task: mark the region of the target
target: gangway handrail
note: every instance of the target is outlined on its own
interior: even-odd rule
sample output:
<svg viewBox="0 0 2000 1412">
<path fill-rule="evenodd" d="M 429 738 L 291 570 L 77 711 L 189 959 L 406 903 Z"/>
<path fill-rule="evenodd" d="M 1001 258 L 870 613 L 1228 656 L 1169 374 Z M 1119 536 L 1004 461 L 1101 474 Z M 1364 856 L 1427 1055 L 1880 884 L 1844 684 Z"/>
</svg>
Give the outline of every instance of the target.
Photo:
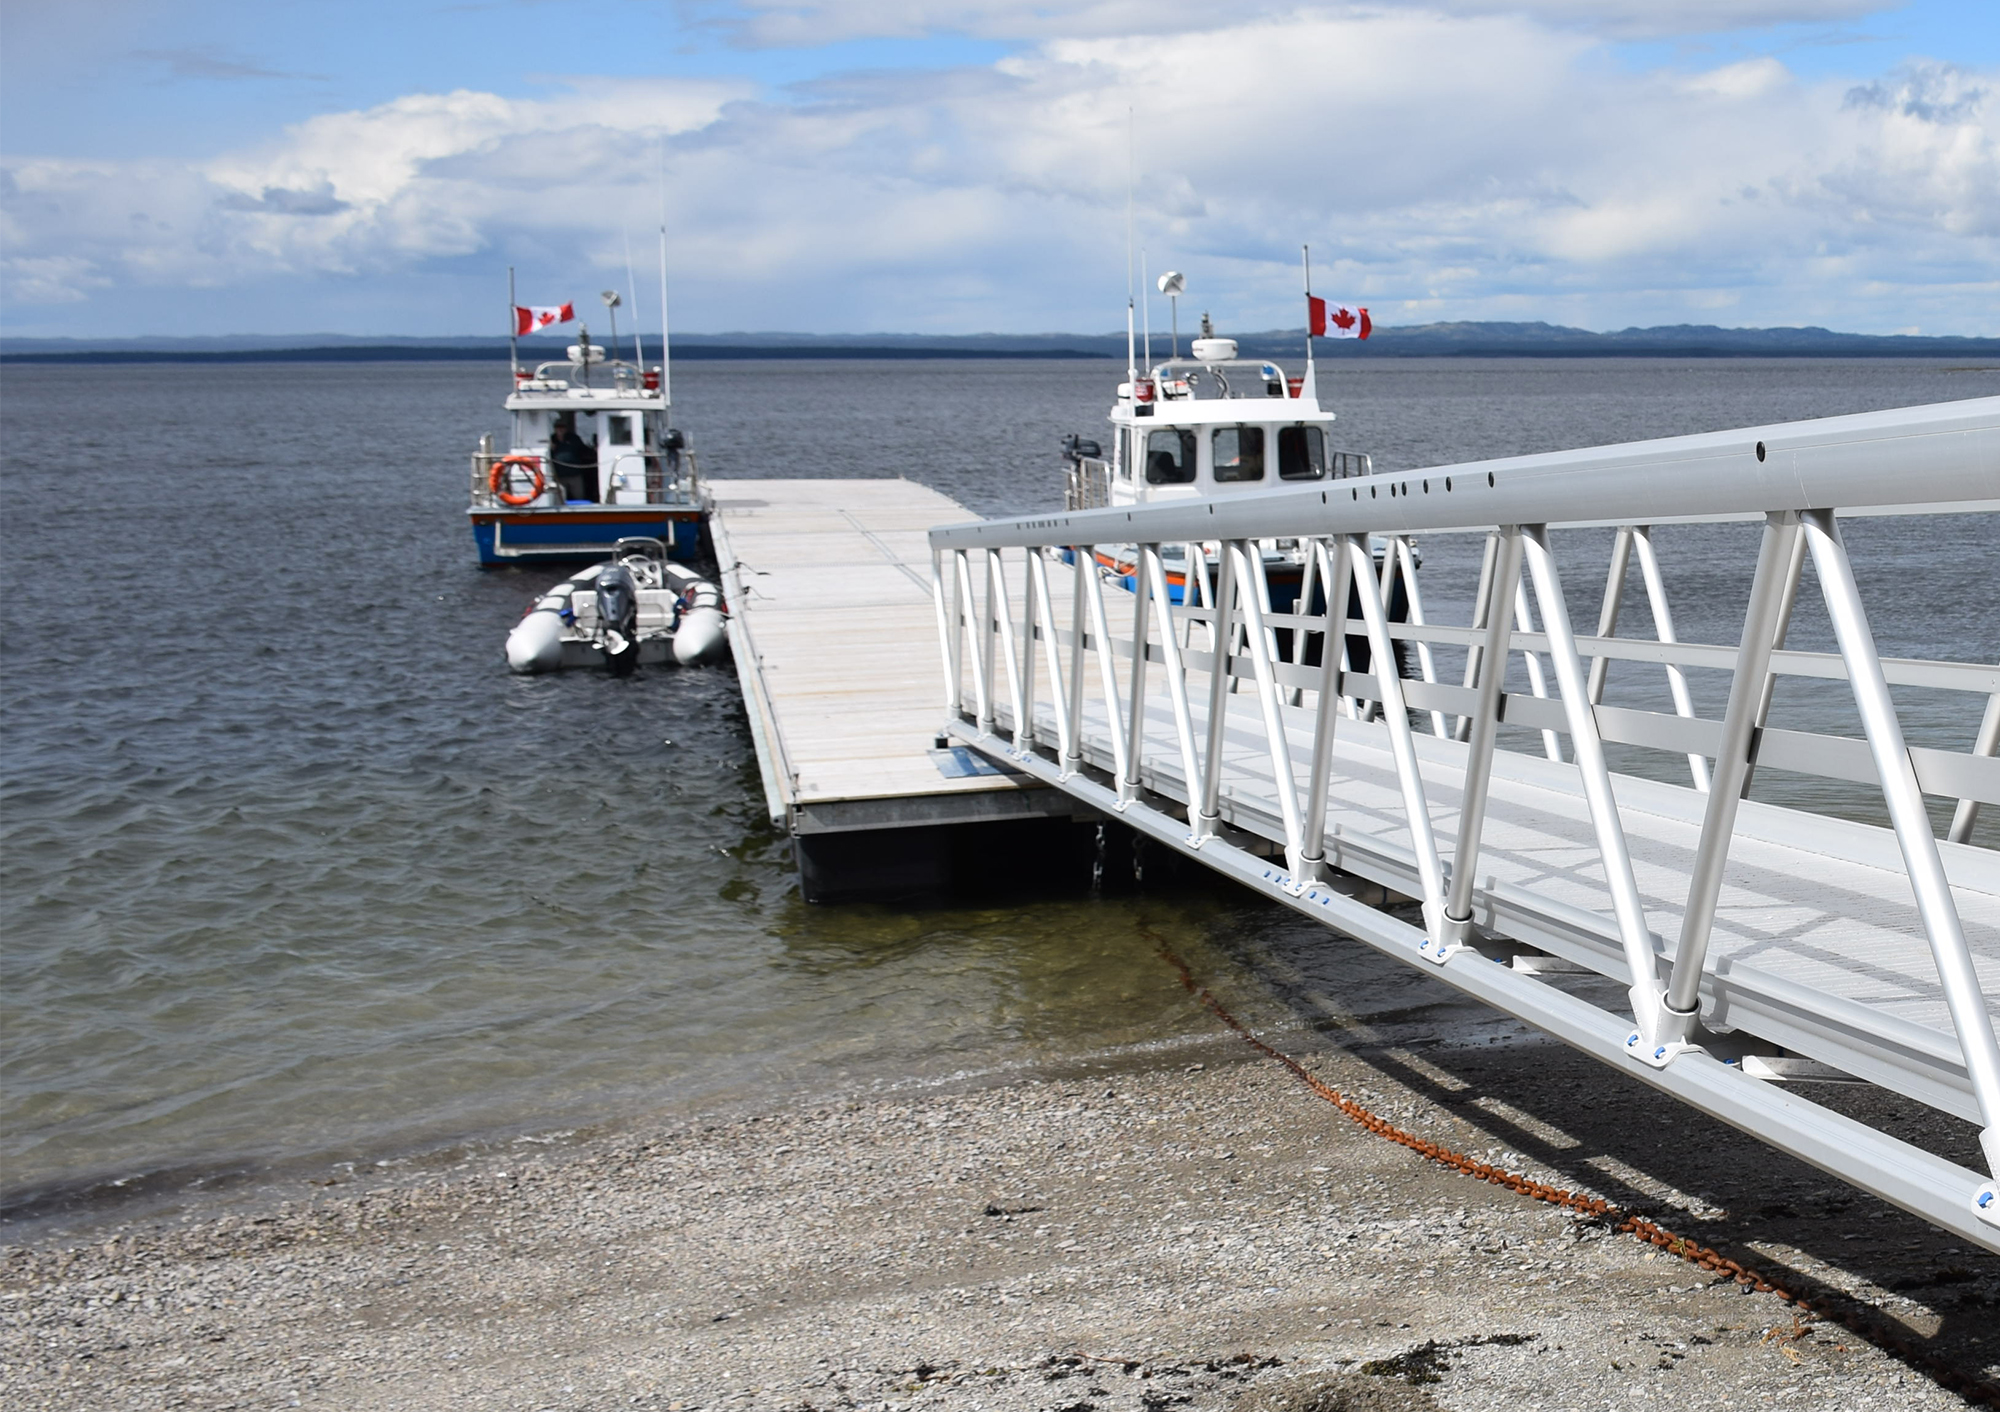
<svg viewBox="0 0 2000 1412">
<path fill-rule="evenodd" d="M 932 529 L 934 549 L 1020 547 L 1032 544 L 1207 541 L 1340 534 L 1469 531 L 1505 523 L 1570 528 L 1757 520 L 1775 511 L 1837 508 L 1844 516 L 1864 512 L 1908 514 L 2000 509 L 2000 396 L 1706 434 L 1377 474 L 1339 483 L 1130 507 L 971 522 Z"/>
<path fill-rule="evenodd" d="M 1967 848 L 1981 804 L 2000 804 L 2000 665 L 1881 658 L 1836 517 L 2000 511 L 2000 397 L 1399 472 L 1264 492 L 943 526 L 930 531 L 950 733 L 1279 899 L 1440 975 L 1675 1093 L 1996 1251 L 2000 1237 L 2000 1048 L 1954 888 L 2000 897 L 2000 871 L 1989 848 Z M 1866 1006 L 1830 991 L 1817 1019 L 1806 987 L 1745 965 L 1711 964 L 1707 941 L 1733 838 L 1780 832 L 1820 840 L 1831 826 L 1873 866 L 1889 860 L 1909 884 L 1949 1023 L 1940 1050 L 1909 1042 L 1909 1022 L 1885 1011 L 1873 1053 Z M 1594 914 L 1497 882 L 1480 885 L 1480 832 L 1500 757 L 1510 778 L 1553 770 L 1579 783 L 1606 905 Z M 1886 1132 L 1826 1143 L 1830 1116 L 1751 1077 L 1761 1035 L 1977 1122 L 1987 1174 L 1928 1159 Z M 1764 523 L 1742 638 L 1735 646 L 1676 642 L 1651 528 L 1730 520 Z M 1392 759 L 1407 843 L 1377 846 L 1328 826 L 1336 736 L 1358 731 L 1361 720 Z M 1698 825 L 1677 938 L 1654 932 L 1635 875 L 1620 792 Z M 1415 602 L 1414 532 L 1485 535 L 1486 551 L 1470 627 L 1389 619 L 1392 586 Z M 1756 768 L 1801 771 L 1879 786 L 1891 830 L 1818 822 L 1820 815 L 1743 802 Z M 1624 1019 L 1600 1008 L 1587 1026 L 1539 980 L 1491 984 L 1477 963 L 1535 952 L 1569 956 L 1629 986 Z M 1596 634 L 1572 627 L 1551 531 L 1597 526 L 1619 530 Z M 1888 688 L 1891 682 L 1983 697 L 1968 751 L 1910 744 Z M 1847 680 L 1862 724 L 1861 738 L 1773 725 L 1773 682 L 1783 675 Z M 1613 660 L 1655 663 L 1669 672 L 1674 714 L 1604 703 L 1605 669 Z M 1785 643 L 1809 557 L 1839 650 L 1800 652 Z M 1422 902 L 1421 927 L 1360 907 L 1331 884 L 1354 866 Z M 1611 773 L 1607 742 L 1683 754 L 1693 785 L 1674 787 Z M 1616 638 L 1618 608 L 1636 549 L 1658 641 Z M 1274 611 L 1264 545 L 1293 545 L 1304 570 L 1298 604 Z M 1396 642 L 1465 649 L 1464 685 L 1442 681 L 1428 649 L 1419 676 L 1404 680 Z M 1695 713 L 1681 667 L 1729 671 L 1729 700 L 1721 720 Z M 1429 796 L 1446 776 L 1463 781 L 1455 849 L 1432 833 Z M 1099 548 L 1133 564 L 1115 607 L 1130 623 L 1114 634 Z M 1501 747 L 1502 724 L 1542 732 L 1550 761 Z M 1942 844 L 1925 809 L 1924 792 L 1958 801 Z M 1067 616 L 1048 583 L 1057 559 L 1075 565 Z M 1165 545 L 1189 568 L 1177 602 L 1160 569 Z M 1531 668 L 1533 694 L 1506 690 L 1507 665 L 1518 652 Z M 1054 730 L 1035 708 L 1037 656 L 1045 656 Z M 1370 671 L 1351 670 L 1349 641 L 1369 643 Z"/>
</svg>

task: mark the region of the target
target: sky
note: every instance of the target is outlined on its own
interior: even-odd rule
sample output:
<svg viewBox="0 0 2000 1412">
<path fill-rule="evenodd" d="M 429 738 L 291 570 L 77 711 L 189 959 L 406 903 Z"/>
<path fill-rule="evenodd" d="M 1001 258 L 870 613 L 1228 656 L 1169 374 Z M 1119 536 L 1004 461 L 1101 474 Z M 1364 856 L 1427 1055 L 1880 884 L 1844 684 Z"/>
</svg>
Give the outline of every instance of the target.
<svg viewBox="0 0 2000 1412">
<path fill-rule="evenodd" d="M 503 332 L 511 265 L 522 304 L 597 303 L 599 290 L 635 288 L 643 326 L 656 329 L 663 225 L 675 329 L 704 332 L 1102 332 L 1122 327 L 1130 264 L 1185 273 L 1189 317 L 1207 308 L 1225 333 L 1301 325 L 1300 247 L 1311 246 L 1314 293 L 1369 306 L 1376 324 L 1532 319 L 1595 329 L 1686 323 L 2000 335 L 2000 0 L 1372 0 L 1368 3 L 1156 0 L 289 0 L 0 0 L 0 335 L 81 337 L 298 332 L 432 336 Z"/>
</svg>

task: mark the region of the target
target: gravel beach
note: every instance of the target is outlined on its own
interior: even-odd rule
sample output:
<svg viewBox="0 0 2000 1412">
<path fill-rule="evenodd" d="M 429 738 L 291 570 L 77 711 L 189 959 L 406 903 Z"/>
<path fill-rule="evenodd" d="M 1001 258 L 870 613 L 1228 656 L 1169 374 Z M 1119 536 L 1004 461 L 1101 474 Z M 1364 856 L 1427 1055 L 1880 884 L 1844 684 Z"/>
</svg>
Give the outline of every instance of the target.
<svg viewBox="0 0 2000 1412">
<path fill-rule="evenodd" d="M 264 1192 L 260 1202 L 188 1208 L 69 1234 L 48 1230 L 6 1250 L 0 1403 L 12 1409 L 89 1408 L 920 1409 L 1305 1412 L 1638 1407 L 1949 1408 L 1965 1400 L 1868 1341 L 1566 1211 L 1442 1168 L 1367 1132 L 1238 1039 L 1021 1078 L 782 1104 L 451 1150 Z M 1993 1379 L 2000 1356 L 2000 1262 L 1546 1042 L 1458 1050 L 1342 1049 L 1304 1030 L 1273 1037 L 1321 1078 L 1407 1129 L 1554 1184 L 1591 1191 L 1772 1274 L 1855 1296 L 1889 1328 L 1964 1375 Z"/>
</svg>

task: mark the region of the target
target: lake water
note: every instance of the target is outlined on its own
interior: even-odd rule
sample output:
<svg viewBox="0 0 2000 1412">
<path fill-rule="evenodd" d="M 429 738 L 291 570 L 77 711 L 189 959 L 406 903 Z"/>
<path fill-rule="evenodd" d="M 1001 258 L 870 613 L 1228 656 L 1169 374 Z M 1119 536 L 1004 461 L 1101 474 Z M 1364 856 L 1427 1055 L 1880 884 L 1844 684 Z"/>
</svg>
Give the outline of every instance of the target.
<svg viewBox="0 0 2000 1412">
<path fill-rule="evenodd" d="M 14 1215 L 31 1219 L 131 1191 L 180 1192 L 277 1165 L 365 1160 L 447 1139 L 794 1091 L 922 1083 L 965 1072 L 1009 1072 L 1175 1045 L 1213 1032 L 1154 953 L 1168 940 L 1251 1015 L 1286 1013 L 1260 990 L 1273 959 L 1323 976 L 1333 1003 L 1379 1027 L 1486 1041 L 1513 1028 L 1427 982 L 1238 893 L 1186 888 L 997 905 L 807 907 L 798 898 L 785 842 L 770 831 L 730 670 L 515 679 L 503 669 L 505 631 L 556 571 L 479 570 L 463 515 L 466 458 L 480 432 L 499 429 L 504 372 L 487 366 L 416 364 L 6 369 L 4 575 L 0 857 L 6 935 L 0 991 L 0 1158 Z M 1117 368 L 1104 362 L 693 363 L 675 370 L 677 413 L 710 476 L 911 476 L 985 515 L 1035 510 L 1060 500 L 1059 434 L 1098 435 Z M 1343 417 L 1340 444 L 1395 468 L 1999 393 L 2000 370 L 1899 362 L 1390 361 L 1337 367 L 1322 386 Z M 1856 524 L 1850 538 L 1888 652 L 1985 660 L 2000 657 L 1991 521 Z M 1684 638 L 1733 641 L 1749 576 L 1748 529 L 1663 530 L 1660 542 Z M 1477 545 L 1435 537 L 1423 543 L 1432 618 L 1462 616 Z M 1918 714 L 1913 733 L 1963 747 L 1972 721 Z M 1594 619 L 1599 557 L 1571 576 L 1580 615 Z M 1795 642 L 1825 635 L 1806 612 Z"/>
</svg>

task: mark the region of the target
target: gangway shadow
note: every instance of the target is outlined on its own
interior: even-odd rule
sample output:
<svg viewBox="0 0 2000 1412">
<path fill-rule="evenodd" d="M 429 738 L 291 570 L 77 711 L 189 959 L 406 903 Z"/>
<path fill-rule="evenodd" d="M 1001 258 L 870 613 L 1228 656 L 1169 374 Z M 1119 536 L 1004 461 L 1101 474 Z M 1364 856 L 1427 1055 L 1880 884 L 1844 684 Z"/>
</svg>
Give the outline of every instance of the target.
<svg viewBox="0 0 2000 1412">
<path fill-rule="evenodd" d="M 1991 1378 L 2000 1356 L 1991 1336 L 2000 1323 L 2000 1262 L 1919 1219 L 1551 1038 L 1466 999 L 1453 989 L 1364 945 L 1246 896 L 1246 914 L 1255 921 L 1216 943 L 1243 970 L 1239 977 L 1201 979 L 1239 988 L 1301 1043 L 1337 1052 L 1491 1139 L 1490 1151 L 1469 1153 L 1562 1186 L 1585 1189 L 1750 1266 L 1785 1288 L 1848 1295 L 1891 1335 L 1911 1340 L 1950 1365 Z M 1871 1084 L 1822 1082 L 1799 1085 L 1801 1096 L 1971 1168 L 1983 1167 L 1975 1126 Z M 1622 999 L 1619 986 L 1593 974 L 1551 977 L 1614 1010 Z M 1386 991 L 1398 999 L 1394 1007 L 1360 1011 L 1343 997 Z"/>
</svg>

